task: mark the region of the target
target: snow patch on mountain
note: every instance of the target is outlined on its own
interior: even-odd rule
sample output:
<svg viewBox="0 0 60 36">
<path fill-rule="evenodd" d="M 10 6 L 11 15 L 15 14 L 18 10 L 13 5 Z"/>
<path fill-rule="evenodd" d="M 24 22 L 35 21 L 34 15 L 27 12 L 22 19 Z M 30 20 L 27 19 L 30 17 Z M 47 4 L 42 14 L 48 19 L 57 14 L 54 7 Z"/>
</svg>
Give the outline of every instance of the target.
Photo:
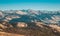
<svg viewBox="0 0 60 36">
<path fill-rule="evenodd" d="M 28 14 L 26 12 L 18 11 L 17 10 L 16 14 L 24 15 Z"/>
</svg>

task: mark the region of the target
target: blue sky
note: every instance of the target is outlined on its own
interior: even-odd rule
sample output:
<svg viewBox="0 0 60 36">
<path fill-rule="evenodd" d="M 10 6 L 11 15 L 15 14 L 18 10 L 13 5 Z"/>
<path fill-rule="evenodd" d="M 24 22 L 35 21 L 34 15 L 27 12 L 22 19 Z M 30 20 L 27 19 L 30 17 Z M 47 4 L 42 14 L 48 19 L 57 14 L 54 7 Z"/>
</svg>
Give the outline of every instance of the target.
<svg viewBox="0 0 60 36">
<path fill-rule="evenodd" d="M 60 0 L 0 0 L 0 10 L 12 10 L 10 9 L 14 10 L 27 9 L 28 9 L 41 10 L 60 10 Z"/>
</svg>

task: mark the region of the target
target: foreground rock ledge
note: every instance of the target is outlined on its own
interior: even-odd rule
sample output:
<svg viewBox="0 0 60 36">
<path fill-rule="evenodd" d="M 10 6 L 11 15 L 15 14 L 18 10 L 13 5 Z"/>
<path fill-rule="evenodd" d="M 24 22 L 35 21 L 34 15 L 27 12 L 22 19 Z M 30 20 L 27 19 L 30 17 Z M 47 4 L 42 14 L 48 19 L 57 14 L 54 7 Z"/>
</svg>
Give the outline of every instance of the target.
<svg viewBox="0 0 60 36">
<path fill-rule="evenodd" d="M 23 36 L 25 35 L 21 35 L 12 33 L 0 32 L 0 36 Z"/>
</svg>

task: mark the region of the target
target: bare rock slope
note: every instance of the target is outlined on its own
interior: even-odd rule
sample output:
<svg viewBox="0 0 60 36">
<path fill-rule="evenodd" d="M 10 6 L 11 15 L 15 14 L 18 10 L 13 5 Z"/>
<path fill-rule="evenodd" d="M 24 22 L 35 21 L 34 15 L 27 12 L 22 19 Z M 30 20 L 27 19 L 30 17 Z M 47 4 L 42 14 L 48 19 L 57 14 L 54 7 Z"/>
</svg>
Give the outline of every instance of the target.
<svg viewBox="0 0 60 36">
<path fill-rule="evenodd" d="M 7 26 L 12 24 L 2 24 L 1 22 L 0 27 L 0 36 L 60 36 L 60 30 L 59 32 L 60 28 L 59 30 L 60 27 L 56 25 L 45 25 L 45 24 L 41 22 L 38 22 L 34 23 L 27 23 L 31 25 L 29 27 L 27 24 L 27 27 L 11 27 Z M 32 24 L 33 26 L 34 27 L 31 26 Z M 21 23 L 20 22 L 20 24 L 21 24 Z"/>
</svg>

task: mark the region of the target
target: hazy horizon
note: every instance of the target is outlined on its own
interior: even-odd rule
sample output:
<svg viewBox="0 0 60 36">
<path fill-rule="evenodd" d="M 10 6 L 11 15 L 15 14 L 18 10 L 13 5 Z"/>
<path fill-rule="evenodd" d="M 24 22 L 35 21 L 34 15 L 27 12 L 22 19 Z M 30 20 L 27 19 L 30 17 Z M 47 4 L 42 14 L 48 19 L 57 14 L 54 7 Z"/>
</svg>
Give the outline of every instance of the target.
<svg viewBox="0 0 60 36">
<path fill-rule="evenodd" d="M 60 0 L 0 0 L 0 10 L 18 10 L 27 9 L 40 10 L 60 10 Z"/>
</svg>

